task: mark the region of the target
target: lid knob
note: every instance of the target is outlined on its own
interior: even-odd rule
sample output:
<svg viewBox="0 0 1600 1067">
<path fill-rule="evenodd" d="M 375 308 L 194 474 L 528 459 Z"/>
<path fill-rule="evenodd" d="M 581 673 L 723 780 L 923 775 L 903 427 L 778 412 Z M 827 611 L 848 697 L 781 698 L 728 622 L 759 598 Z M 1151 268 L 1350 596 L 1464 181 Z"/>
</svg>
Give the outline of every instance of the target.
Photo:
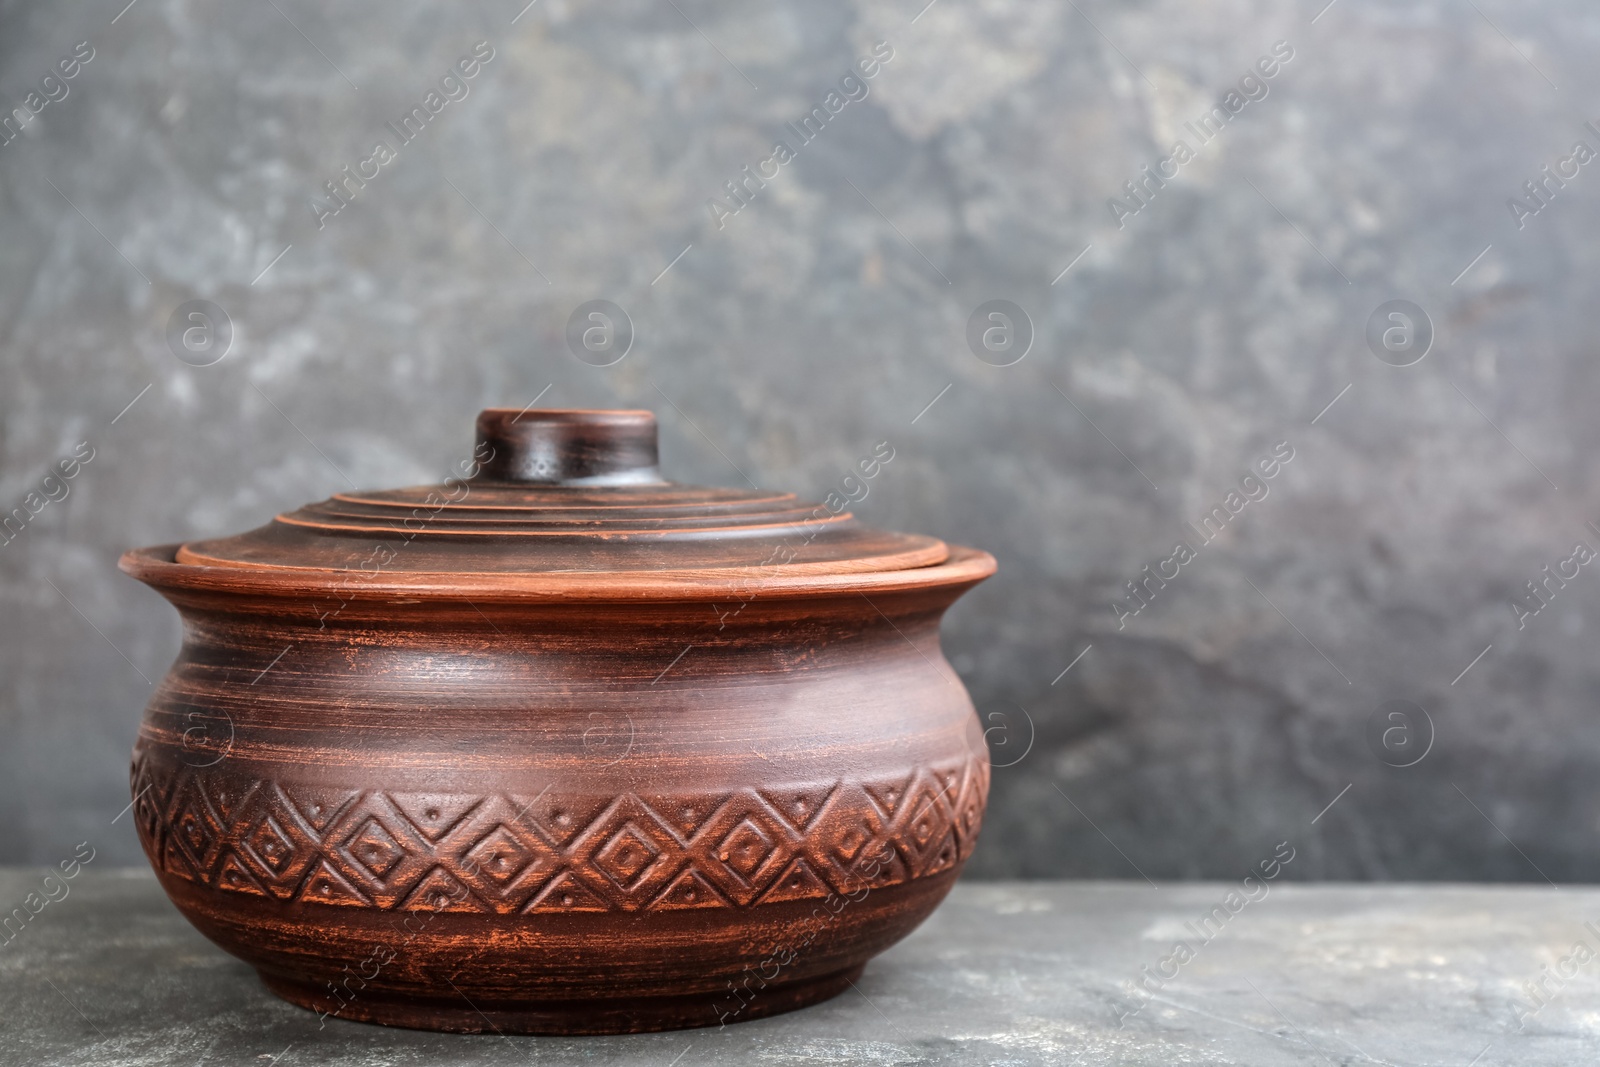
<svg viewBox="0 0 1600 1067">
<path fill-rule="evenodd" d="M 572 486 L 615 486 L 659 483 L 657 423 L 653 413 L 645 410 L 524 410 L 492 407 L 479 413 L 476 430 L 482 477 L 493 481 Z"/>
</svg>

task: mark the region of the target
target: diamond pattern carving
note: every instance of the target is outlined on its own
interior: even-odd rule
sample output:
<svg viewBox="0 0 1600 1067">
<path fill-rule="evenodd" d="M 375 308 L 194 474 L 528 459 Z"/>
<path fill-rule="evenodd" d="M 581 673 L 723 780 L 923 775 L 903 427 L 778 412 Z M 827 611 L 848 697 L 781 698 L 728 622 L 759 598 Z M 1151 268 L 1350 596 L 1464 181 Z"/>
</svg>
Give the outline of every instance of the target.
<svg viewBox="0 0 1600 1067">
<path fill-rule="evenodd" d="M 251 855 L 274 875 L 281 875 L 293 861 L 293 846 L 275 819 L 269 814 L 247 839 Z"/>
<path fill-rule="evenodd" d="M 192 857 L 203 857 L 207 855 L 214 840 L 207 818 L 198 812 L 194 803 L 188 803 L 181 808 L 178 814 L 177 827 L 182 842 Z"/>
<path fill-rule="evenodd" d="M 405 851 L 390 832 L 376 819 L 369 817 L 346 845 L 346 849 L 357 864 L 381 883 L 405 856 Z"/>
<path fill-rule="evenodd" d="M 134 820 L 146 852 L 163 872 L 217 889 L 302 903 L 375 909 L 546 914 L 654 909 L 743 908 L 827 897 L 936 875 L 952 869 L 971 854 L 987 797 L 990 767 L 983 759 L 919 768 L 869 781 L 822 781 L 702 794 L 483 796 L 343 791 L 250 779 L 233 773 L 226 761 L 208 768 L 158 762 L 140 745 L 133 761 Z"/>
<path fill-rule="evenodd" d="M 596 854 L 594 860 L 595 866 L 608 875 L 619 885 L 626 889 L 634 885 L 642 873 L 661 855 L 636 827 L 629 823 L 610 837 Z"/>
<path fill-rule="evenodd" d="M 496 886 L 503 888 L 512 882 L 533 860 L 533 853 L 501 823 L 465 854 Z"/>
<path fill-rule="evenodd" d="M 716 857 L 745 880 L 749 880 L 772 853 L 773 843 L 765 833 L 746 817 L 717 846 Z"/>
</svg>

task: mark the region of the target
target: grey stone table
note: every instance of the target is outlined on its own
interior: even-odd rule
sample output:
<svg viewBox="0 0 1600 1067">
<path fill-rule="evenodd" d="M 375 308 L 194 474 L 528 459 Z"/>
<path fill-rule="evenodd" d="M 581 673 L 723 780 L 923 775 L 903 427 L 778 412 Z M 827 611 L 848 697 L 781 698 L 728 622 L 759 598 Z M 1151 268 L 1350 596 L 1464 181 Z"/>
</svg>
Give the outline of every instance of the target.
<svg viewBox="0 0 1600 1067">
<path fill-rule="evenodd" d="M 247 966 L 211 946 L 174 912 L 147 871 L 86 870 L 0 947 L 0 1061 L 5 1064 L 198 1065 L 618 1064 L 681 1067 L 706 1065 L 909 1064 L 1385 1064 L 1568 1065 L 1600 1062 L 1600 890 L 1520 887 L 1273 885 L 1250 901 L 1225 884 L 1065 883 L 965 883 L 920 930 L 869 966 L 857 989 L 807 1011 L 723 1028 L 612 1038 L 571 1039 L 430 1034 L 318 1018 L 268 995 Z M 39 889 L 43 872 L 0 869 L 0 905 L 9 911 Z"/>
</svg>

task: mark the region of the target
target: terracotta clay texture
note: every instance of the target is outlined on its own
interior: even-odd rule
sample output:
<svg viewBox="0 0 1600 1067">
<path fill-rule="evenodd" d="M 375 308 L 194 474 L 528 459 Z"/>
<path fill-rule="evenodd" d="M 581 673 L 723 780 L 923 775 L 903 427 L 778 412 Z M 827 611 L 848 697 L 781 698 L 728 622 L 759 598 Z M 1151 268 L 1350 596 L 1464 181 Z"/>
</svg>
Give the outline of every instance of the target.
<svg viewBox="0 0 1600 1067">
<path fill-rule="evenodd" d="M 835 506 L 802 504 L 788 494 L 685 487 L 661 480 L 650 413 L 492 409 L 480 415 L 474 456 L 441 486 L 339 495 L 236 537 L 129 551 L 120 566 L 170 599 L 185 619 L 184 648 L 147 708 L 131 771 L 139 836 L 164 888 L 187 918 L 289 1001 L 342 1018 L 443 1030 L 589 1034 L 716 1025 L 800 1007 L 840 992 L 870 958 L 915 928 L 948 892 L 975 842 L 988 790 L 989 759 L 970 699 L 939 650 L 938 623 L 951 602 L 995 570 L 991 556 L 924 537 L 872 531 Z"/>
</svg>

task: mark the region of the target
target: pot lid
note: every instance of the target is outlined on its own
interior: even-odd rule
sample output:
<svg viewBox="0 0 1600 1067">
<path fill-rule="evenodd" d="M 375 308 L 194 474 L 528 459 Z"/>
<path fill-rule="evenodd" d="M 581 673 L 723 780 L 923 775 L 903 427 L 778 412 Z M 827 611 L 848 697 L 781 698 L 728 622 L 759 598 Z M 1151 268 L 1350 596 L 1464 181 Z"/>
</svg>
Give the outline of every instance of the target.
<svg viewBox="0 0 1600 1067">
<path fill-rule="evenodd" d="M 479 414 L 474 455 L 460 465 L 460 475 L 437 485 L 343 494 L 282 514 L 255 531 L 178 545 L 165 560 L 180 566 L 227 569 L 244 581 L 361 570 L 392 580 L 430 576 L 563 576 L 606 575 L 705 580 L 735 572 L 781 575 L 849 575 L 933 567 L 951 560 L 951 548 L 937 538 L 871 529 L 852 517 L 844 493 L 833 493 L 821 504 L 805 503 L 790 493 L 680 485 L 663 479 L 658 468 L 657 421 L 648 410 L 534 410 L 494 408 Z M 867 484 L 894 453 L 886 443 L 852 472 L 847 488 Z"/>
</svg>

